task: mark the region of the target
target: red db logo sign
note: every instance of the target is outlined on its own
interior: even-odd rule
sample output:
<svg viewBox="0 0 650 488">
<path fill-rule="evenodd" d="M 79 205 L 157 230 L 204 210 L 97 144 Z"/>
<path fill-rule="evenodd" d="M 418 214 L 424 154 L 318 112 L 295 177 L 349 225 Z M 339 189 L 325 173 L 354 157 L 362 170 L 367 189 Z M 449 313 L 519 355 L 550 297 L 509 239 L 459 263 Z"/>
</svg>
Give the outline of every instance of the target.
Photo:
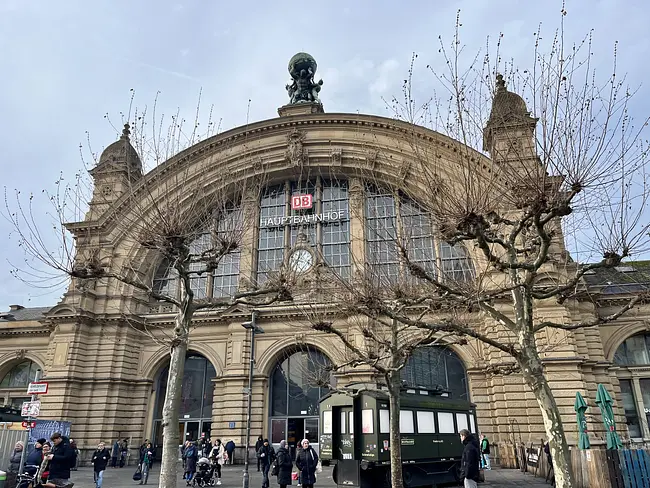
<svg viewBox="0 0 650 488">
<path fill-rule="evenodd" d="M 310 194 L 303 195 L 298 195 L 292 196 L 291 201 L 291 206 L 292 210 L 311 209 L 313 205 L 313 196 Z"/>
</svg>

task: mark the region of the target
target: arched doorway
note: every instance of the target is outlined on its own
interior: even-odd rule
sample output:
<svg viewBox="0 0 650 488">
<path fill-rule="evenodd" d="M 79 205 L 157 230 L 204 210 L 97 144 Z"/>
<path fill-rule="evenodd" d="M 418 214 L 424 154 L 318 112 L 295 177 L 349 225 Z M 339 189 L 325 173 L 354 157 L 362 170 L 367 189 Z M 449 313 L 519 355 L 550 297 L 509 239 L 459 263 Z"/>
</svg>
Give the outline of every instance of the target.
<svg viewBox="0 0 650 488">
<path fill-rule="evenodd" d="M 467 375 L 463 362 L 454 351 L 447 347 L 441 346 L 428 346 L 416 349 L 402 371 L 402 379 L 409 386 L 430 389 L 441 388 L 449 392 L 450 398 L 469 400 Z"/>
<path fill-rule="evenodd" d="M 213 385 L 212 380 L 216 375 L 215 367 L 204 356 L 194 353 L 189 353 L 186 358 L 181 394 L 181 403 L 178 422 L 179 436 L 181 443 L 187 440 L 197 440 L 204 436 L 209 439 L 211 431 L 213 395 Z M 166 391 L 168 372 L 168 367 L 165 367 L 158 376 L 156 388 L 156 399 L 154 413 L 153 438 L 156 446 L 162 446 L 162 413 Z"/>
<path fill-rule="evenodd" d="M 286 440 L 291 448 L 292 456 L 295 455 L 295 448 L 303 438 L 307 438 L 315 449 L 318 449 L 319 435 L 319 401 L 322 396 L 327 393 L 327 389 L 316 386 L 318 375 L 332 362 L 322 353 L 314 349 L 290 353 L 278 362 L 271 374 L 270 429 L 270 442 L 277 446 L 281 440 Z"/>
</svg>

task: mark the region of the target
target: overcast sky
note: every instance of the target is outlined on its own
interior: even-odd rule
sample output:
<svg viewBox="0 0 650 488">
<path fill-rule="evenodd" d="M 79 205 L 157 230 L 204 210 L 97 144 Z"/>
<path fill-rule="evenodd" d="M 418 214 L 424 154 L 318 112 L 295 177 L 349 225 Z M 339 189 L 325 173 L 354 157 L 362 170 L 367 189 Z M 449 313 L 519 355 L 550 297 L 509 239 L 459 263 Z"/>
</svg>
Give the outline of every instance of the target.
<svg viewBox="0 0 650 488">
<path fill-rule="evenodd" d="M 484 47 L 486 37 L 503 33 L 504 55 L 523 68 L 532 56 L 533 35 L 541 21 L 548 37 L 558 25 L 561 2 L 550 0 L 541 2 L 494 0 L 439 1 L 333 0 L 321 2 L 277 1 L 58 0 L 0 0 L 0 48 L 2 67 L 0 82 L 0 163 L 6 189 L 37 193 L 52 188 L 61 171 L 70 180 L 81 167 L 79 145 L 88 130 L 96 152 L 115 140 L 118 134 L 103 117 L 107 112 L 119 126 L 121 113 L 128 110 L 130 89 L 136 89 L 136 104 L 149 104 L 160 90 L 159 111 L 169 113 L 177 110 L 191 118 L 201 88 L 204 108 L 212 104 L 224 130 L 246 123 L 249 98 L 251 122 L 275 117 L 277 108 L 286 103 L 287 62 L 294 53 L 306 50 L 318 61 L 318 74 L 324 81 L 321 97 L 327 112 L 358 112 L 390 116 L 381 97 L 398 96 L 413 52 L 418 52 L 421 65 L 439 65 L 438 36 L 452 38 L 457 8 L 461 10 L 464 42 L 472 52 Z M 568 0 L 567 35 L 578 40 L 593 28 L 595 35 L 594 55 L 606 73 L 610 68 L 613 43 L 619 41 L 619 71 L 627 73 L 630 84 L 641 87 L 634 110 L 638 117 L 648 116 L 650 88 L 642 84 L 648 75 L 650 13 L 645 0 Z M 36 290 L 9 276 L 10 262 L 19 263 L 22 258 L 15 239 L 5 239 L 0 267 L 0 310 L 17 303 L 27 306 L 55 305 L 63 290 Z M 9 236 L 12 227 L 3 218 L 0 222 L 4 236 Z"/>
</svg>

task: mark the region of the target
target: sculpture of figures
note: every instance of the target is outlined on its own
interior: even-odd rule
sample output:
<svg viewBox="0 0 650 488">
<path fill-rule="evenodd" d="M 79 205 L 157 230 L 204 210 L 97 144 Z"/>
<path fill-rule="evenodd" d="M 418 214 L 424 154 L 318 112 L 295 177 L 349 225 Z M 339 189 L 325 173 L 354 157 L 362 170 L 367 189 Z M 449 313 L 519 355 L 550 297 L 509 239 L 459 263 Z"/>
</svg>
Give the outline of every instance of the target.
<svg viewBox="0 0 650 488">
<path fill-rule="evenodd" d="M 285 85 L 290 98 L 290 104 L 309 103 L 320 103 L 319 95 L 323 81 L 314 82 L 314 76 L 317 68 L 317 64 L 313 57 L 306 53 L 298 53 L 292 57 L 289 63 L 288 69 L 293 81 L 290 85 Z"/>
</svg>

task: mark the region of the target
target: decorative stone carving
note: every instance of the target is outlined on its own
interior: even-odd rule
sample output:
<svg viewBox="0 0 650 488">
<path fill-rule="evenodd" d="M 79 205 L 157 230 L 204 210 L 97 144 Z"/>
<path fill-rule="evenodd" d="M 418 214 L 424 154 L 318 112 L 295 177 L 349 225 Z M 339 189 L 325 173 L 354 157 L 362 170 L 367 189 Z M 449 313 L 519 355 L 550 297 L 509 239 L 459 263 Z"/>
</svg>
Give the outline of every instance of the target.
<svg viewBox="0 0 650 488">
<path fill-rule="evenodd" d="M 19 349 L 21 350 L 16 350 L 15 353 L 17 359 L 21 360 L 25 359 L 26 355 L 26 349 Z"/>
<path fill-rule="evenodd" d="M 342 149 L 338 147 L 335 147 L 331 149 L 331 164 L 334 166 L 340 166 L 342 161 Z"/>
<path fill-rule="evenodd" d="M 304 133 L 296 129 L 294 129 L 287 137 L 287 149 L 285 154 L 286 160 L 294 166 L 299 166 L 303 165 L 306 159 L 306 150 L 303 146 L 303 141 L 305 137 Z"/>
<path fill-rule="evenodd" d="M 370 166 L 371 170 L 375 168 L 377 163 L 379 151 L 377 149 L 371 148 L 373 149 L 368 149 L 365 153 L 365 157 L 366 163 Z"/>
<path fill-rule="evenodd" d="M 257 171 L 262 171 L 263 167 L 263 162 L 261 157 L 257 157 L 253 159 L 253 163 L 252 165 L 254 170 Z"/>
</svg>

